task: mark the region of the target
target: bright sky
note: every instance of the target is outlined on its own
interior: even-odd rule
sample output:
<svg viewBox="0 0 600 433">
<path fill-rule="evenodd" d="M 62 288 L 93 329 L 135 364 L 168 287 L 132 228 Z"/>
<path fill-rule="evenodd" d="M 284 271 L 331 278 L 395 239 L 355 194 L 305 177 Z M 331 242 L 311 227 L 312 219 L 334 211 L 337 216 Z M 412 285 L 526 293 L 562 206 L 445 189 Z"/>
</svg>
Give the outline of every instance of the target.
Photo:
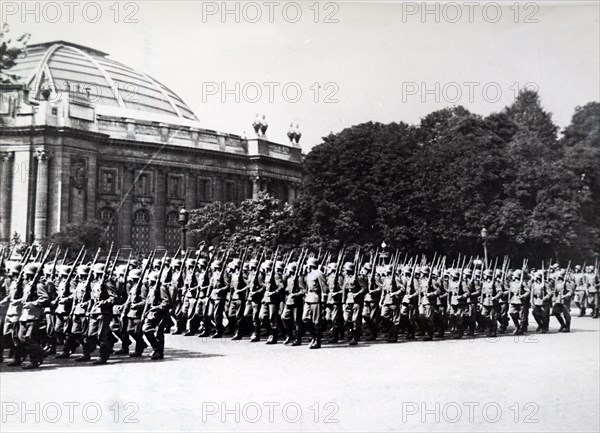
<svg viewBox="0 0 600 433">
<path fill-rule="evenodd" d="M 255 113 L 265 114 L 270 125 L 267 135 L 272 141 L 285 142 L 290 122 L 299 123 L 303 135 L 301 144 L 305 152 L 321 141 L 320 137 L 366 121 L 414 123 L 433 110 L 459 104 L 484 116 L 511 103 L 518 88 L 528 85 L 538 88 L 545 107 L 562 128 L 568 124 L 576 106 L 600 99 L 600 2 L 503 2 L 429 3 L 415 2 L 319 2 L 309 1 L 237 2 L 163 1 L 113 2 L 29 2 L 25 5 L 30 12 L 26 15 L 22 1 L 2 1 L 2 20 L 9 22 L 13 38 L 24 31 L 32 33 L 31 43 L 64 40 L 99 49 L 117 60 L 154 77 L 181 96 L 196 113 L 205 128 L 251 136 Z M 226 8 L 233 13 L 223 15 Z"/>
</svg>

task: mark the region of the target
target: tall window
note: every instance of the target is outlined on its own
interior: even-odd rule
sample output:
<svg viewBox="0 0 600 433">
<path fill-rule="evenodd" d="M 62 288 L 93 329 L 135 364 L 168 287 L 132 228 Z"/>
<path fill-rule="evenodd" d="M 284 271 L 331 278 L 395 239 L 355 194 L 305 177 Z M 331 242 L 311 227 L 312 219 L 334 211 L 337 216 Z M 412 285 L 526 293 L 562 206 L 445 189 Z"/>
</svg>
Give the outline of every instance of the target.
<svg viewBox="0 0 600 433">
<path fill-rule="evenodd" d="M 180 232 L 178 220 L 178 211 L 172 211 L 167 214 L 166 222 L 165 239 L 166 247 L 169 252 L 172 256 L 177 250 L 180 244 Z"/>
<path fill-rule="evenodd" d="M 225 185 L 225 201 L 228 202 L 235 202 L 237 198 L 236 195 L 236 183 L 233 181 L 227 181 Z"/>
<path fill-rule="evenodd" d="M 99 210 L 97 214 L 97 219 L 101 225 L 105 228 L 105 240 L 109 242 L 115 242 L 116 222 L 116 215 L 113 209 L 108 207 L 104 207 Z"/>
<path fill-rule="evenodd" d="M 140 209 L 134 213 L 132 231 L 132 246 L 135 251 L 140 254 L 147 254 L 150 249 L 150 215 L 148 211 L 144 209 Z"/>
<path fill-rule="evenodd" d="M 206 202 L 211 201 L 211 184 L 210 179 L 206 178 L 199 178 L 197 185 L 197 199 L 198 203 Z"/>
</svg>

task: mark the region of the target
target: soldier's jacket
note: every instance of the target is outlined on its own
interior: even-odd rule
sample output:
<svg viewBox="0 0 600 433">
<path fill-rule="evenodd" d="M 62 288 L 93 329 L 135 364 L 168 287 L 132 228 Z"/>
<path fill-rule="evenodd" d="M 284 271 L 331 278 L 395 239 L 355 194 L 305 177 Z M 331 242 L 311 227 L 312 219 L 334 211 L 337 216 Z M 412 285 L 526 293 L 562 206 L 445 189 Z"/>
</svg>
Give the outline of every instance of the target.
<svg viewBox="0 0 600 433">
<path fill-rule="evenodd" d="M 530 291 L 531 289 L 531 294 L 533 298 L 533 305 L 539 306 L 544 305 L 549 303 L 552 295 L 552 293 L 549 289 L 545 283 L 535 281 L 531 284 Z"/>
<path fill-rule="evenodd" d="M 70 315 L 73 304 L 73 299 L 72 294 L 76 288 L 76 284 L 73 279 L 69 284 L 66 283 L 66 279 L 58 282 L 57 289 L 57 295 L 54 301 L 55 309 L 55 314 Z"/>
<path fill-rule="evenodd" d="M 566 305 L 570 304 L 571 299 L 573 295 L 574 289 L 574 282 L 570 280 L 564 281 L 556 280 L 553 286 L 552 295 L 553 293 L 553 303 L 562 303 Z"/>
<path fill-rule="evenodd" d="M 337 304 L 342 303 L 343 297 L 343 291 L 342 287 L 343 283 L 343 279 L 342 275 L 337 275 L 337 282 L 336 279 L 336 273 L 332 271 L 327 277 L 327 285 L 328 289 L 327 300 L 327 304 Z"/>
<path fill-rule="evenodd" d="M 232 300 L 238 300 L 245 301 L 246 292 L 245 288 L 246 286 L 246 282 L 243 275 L 243 271 L 238 270 L 231 274 L 230 286 L 232 290 Z"/>
<path fill-rule="evenodd" d="M 423 277 L 416 281 L 417 286 L 419 291 L 419 303 L 422 305 L 436 305 L 436 299 L 437 295 L 435 290 L 428 277 Z"/>
<path fill-rule="evenodd" d="M 6 320 L 10 322 L 14 322 L 18 321 L 22 311 L 24 284 L 23 282 L 17 284 L 16 278 L 15 280 L 11 281 L 8 291 L 8 305 L 6 315 Z"/>
<path fill-rule="evenodd" d="M 295 305 L 303 303 L 303 298 L 305 294 L 305 290 L 303 290 L 304 285 L 300 276 L 290 275 L 286 280 L 286 291 L 287 295 L 285 303 L 287 305 Z"/>
<path fill-rule="evenodd" d="M 432 284 L 435 290 L 437 296 L 436 303 L 439 306 L 446 306 L 448 301 L 447 294 L 447 289 L 446 291 L 447 283 L 440 277 L 432 279 Z"/>
<path fill-rule="evenodd" d="M 575 284 L 575 290 L 578 291 L 585 291 L 586 287 L 585 275 L 583 273 L 579 272 L 577 273 L 573 273 L 572 276 L 573 280 Z"/>
<path fill-rule="evenodd" d="M 365 295 L 364 300 L 365 302 L 369 302 L 380 303 L 382 295 L 381 279 L 377 278 L 373 282 L 368 275 L 365 279 L 365 283 L 368 288 L 368 290 Z"/>
<path fill-rule="evenodd" d="M 126 314 L 127 317 L 131 319 L 139 319 L 142 317 L 145 305 L 148 292 L 148 288 L 146 284 L 133 284 L 129 289 L 128 297 L 126 302 L 123 307 L 123 314 Z"/>
<path fill-rule="evenodd" d="M 490 281 L 487 280 L 482 283 L 481 291 L 482 305 L 488 307 L 496 306 L 499 302 L 499 295 L 503 294 L 502 286 L 501 282 L 497 281 L 490 280 Z"/>
<path fill-rule="evenodd" d="M 448 284 L 448 291 L 451 297 L 450 303 L 454 306 L 466 305 L 468 297 L 470 293 L 468 286 L 468 282 L 451 279 Z"/>
<path fill-rule="evenodd" d="M 321 302 L 322 294 L 323 290 L 326 290 L 327 283 L 326 278 L 322 271 L 318 269 L 314 269 L 307 274 L 305 279 L 306 281 L 306 286 L 305 303 L 311 303 L 315 304 Z"/>
<path fill-rule="evenodd" d="M 406 305 L 418 305 L 419 288 L 416 280 L 409 277 L 403 276 L 401 279 L 401 285 L 404 293 L 403 296 L 402 303 Z"/>
<path fill-rule="evenodd" d="M 254 271 L 249 274 L 248 280 L 248 290 L 249 298 L 252 302 L 257 303 L 261 303 L 262 298 L 264 294 L 264 285 L 265 273 L 258 271 Z M 258 275 L 255 273 L 258 272 Z"/>
<path fill-rule="evenodd" d="M 73 315 L 78 316 L 85 316 L 87 313 L 90 301 L 91 291 L 87 286 L 85 281 L 79 281 L 76 286 L 75 290 L 72 296 L 74 300 L 73 303 L 74 304 Z"/>
<path fill-rule="evenodd" d="M 11 280 L 8 276 L 4 277 L 0 277 L 0 323 L 4 321 L 9 304 L 10 299 L 8 295 L 10 286 Z"/>
<path fill-rule="evenodd" d="M 113 310 L 113 306 L 117 298 L 116 288 L 112 282 L 108 281 L 104 282 L 104 284 L 100 284 L 100 280 L 96 280 L 91 283 L 91 290 L 90 295 L 91 307 L 90 314 L 94 315 L 103 314 L 112 314 Z"/>
<path fill-rule="evenodd" d="M 516 280 L 512 280 L 509 284 L 510 300 L 510 304 L 515 305 L 529 305 L 530 290 L 527 283 L 523 281 Z"/>
<path fill-rule="evenodd" d="M 54 280 L 50 279 L 44 279 L 40 280 L 45 286 L 47 292 L 49 296 L 49 301 L 46 305 L 45 310 L 44 308 L 44 313 L 48 314 L 52 314 L 54 311 L 54 303 L 57 298 L 57 290 L 56 285 Z"/>
<path fill-rule="evenodd" d="M 402 295 L 402 287 L 398 284 L 395 276 L 389 276 L 383 278 L 381 286 L 383 294 L 383 305 L 399 305 L 401 301 Z"/>
<path fill-rule="evenodd" d="M 26 283 L 23 290 L 23 302 L 21 314 L 19 321 L 27 321 L 38 320 L 44 315 L 44 308 L 50 303 L 50 296 L 47 291 L 46 287 L 41 281 L 36 284 Z"/>
<path fill-rule="evenodd" d="M 285 287 L 282 273 L 276 272 L 274 275 L 273 281 L 265 281 L 265 293 L 262 302 L 266 304 L 269 303 L 275 304 L 281 301 L 285 292 Z"/>
<path fill-rule="evenodd" d="M 362 289 L 360 284 L 357 278 L 352 275 L 345 275 L 344 278 L 342 287 L 346 294 L 346 304 L 351 304 L 355 303 L 355 299 L 356 294 L 360 293 Z M 361 301 L 356 301 L 357 302 Z"/>
<path fill-rule="evenodd" d="M 587 289 L 588 293 L 597 293 L 599 290 L 599 280 L 597 274 L 594 272 L 589 272 L 585 274 L 585 282 Z"/>
<path fill-rule="evenodd" d="M 147 312 L 146 318 L 150 320 L 161 317 L 165 314 L 168 313 L 173 304 L 172 294 L 167 284 L 152 284 L 148 291 L 145 308 Z"/>
<path fill-rule="evenodd" d="M 218 272 L 214 272 L 211 276 L 209 281 L 209 285 L 210 299 L 215 300 L 219 300 L 226 299 L 229 288 L 228 282 L 227 281 L 226 272 L 223 270 Z"/>
<path fill-rule="evenodd" d="M 481 292 L 482 281 L 477 278 L 473 278 L 468 283 L 469 296 L 467 298 L 467 304 L 478 304 Z"/>
</svg>

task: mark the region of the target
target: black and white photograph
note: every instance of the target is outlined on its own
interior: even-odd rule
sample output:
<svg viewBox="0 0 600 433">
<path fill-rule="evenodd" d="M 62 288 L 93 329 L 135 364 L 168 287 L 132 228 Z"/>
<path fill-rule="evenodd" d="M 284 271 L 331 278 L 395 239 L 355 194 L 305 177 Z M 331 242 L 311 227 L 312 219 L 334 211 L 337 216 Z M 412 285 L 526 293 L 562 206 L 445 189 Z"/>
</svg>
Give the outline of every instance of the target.
<svg viewBox="0 0 600 433">
<path fill-rule="evenodd" d="M 0 4 L 0 432 L 370 433 L 378 432 L 594 432 L 600 429 L 600 0 L 403 1 L 399 0 L 202 1 L 198 0 L 3 0 Z"/>
</svg>

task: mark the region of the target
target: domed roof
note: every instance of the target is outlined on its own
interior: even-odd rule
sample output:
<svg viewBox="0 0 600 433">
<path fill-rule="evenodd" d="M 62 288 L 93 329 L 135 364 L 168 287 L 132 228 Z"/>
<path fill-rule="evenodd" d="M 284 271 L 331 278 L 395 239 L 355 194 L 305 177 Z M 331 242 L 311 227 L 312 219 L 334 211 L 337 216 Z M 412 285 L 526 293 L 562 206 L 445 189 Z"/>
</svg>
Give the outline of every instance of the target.
<svg viewBox="0 0 600 433">
<path fill-rule="evenodd" d="M 29 86 L 33 98 L 42 100 L 42 89 L 52 89 L 59 97 L 61 92 L 77 90 L 83 92 L 89 91 L 91 100 L 100 109 L 98 113 L 116 116 L 155 120 L 166 117 L 172 120 L 190 121 L 197 122 L 197 117 L 181 98 L 165 86 L 147 75 L 109 58 L 107 54 L 100 51 L 69 42 L 57 41 L 27 46 L 27 56 L 19 58 L 15 67 L 10 70 Z"/>
</svg>

